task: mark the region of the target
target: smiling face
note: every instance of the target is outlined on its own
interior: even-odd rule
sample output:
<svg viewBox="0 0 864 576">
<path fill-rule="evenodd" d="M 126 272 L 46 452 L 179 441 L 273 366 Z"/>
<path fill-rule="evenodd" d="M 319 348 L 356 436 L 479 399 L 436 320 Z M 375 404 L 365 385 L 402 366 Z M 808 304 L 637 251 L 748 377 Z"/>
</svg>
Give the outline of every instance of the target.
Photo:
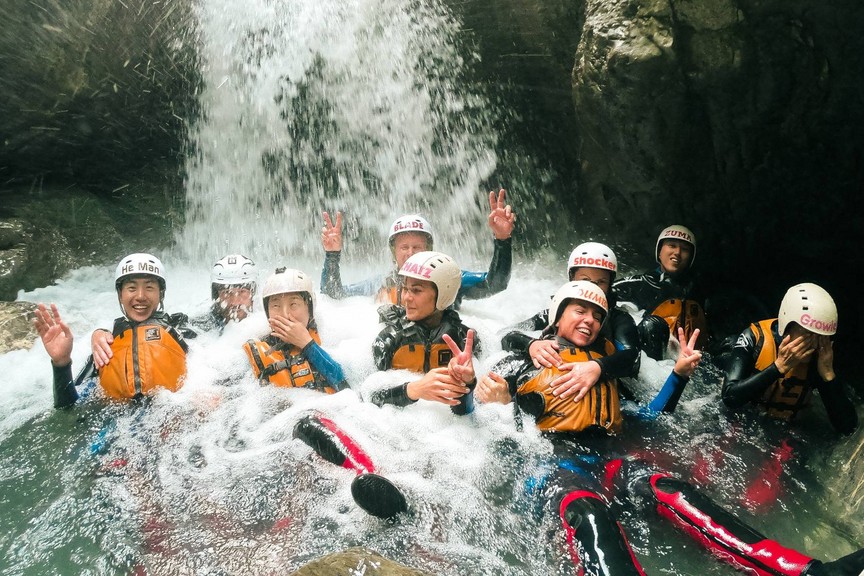
<svg viewBox="0 0 864 576">
<path fill-rule="evenodd" d="M 128 277 L 122 281 L 118 295 L 121 306 L 127 318 L 135 322 L 141 322 L 151 317 L 157 311 L 161 298 L 161 287 L 158 279 L 153 276 Z"/>
<path fill-rule="evenodd" d="M 303 297 L 301 293 L 295 292 L 288 293 L 276 294 L 269 297 L 267 307 L 268 317 L 273 317 L 290 318 L 304 326 L 308 326 L 310 319 L 310 312 L 308 303 Z"/>
<path fill-rule="evenodd" d="M 573 269 L 571 276 L 570 281 L 578 281 L 583 280 L 592 282 L 602 289 L 604 293 L 608 295 L 609 288 L 611 287 L 611 272 L 604 269 L 589 267 L 581 267 Z"/>
<path fill-rule="evenodd" d="M 252 289 L 247 285 L 221 285 L 216 293 L 216 309 L 221 316 L 227 321 L 239 321 L 245 319 L 252 310 L 253 300 Z"/>
<path fill-rule="evenodd" d="M 557 335 L 566 339 L 580 347 L 588 346 L 596 340 L 603 320 L 603 312 L 600 307 L 581 300 L 570 300 L 564 309 L 558 322 Z"/>
<path fill-rule="evenodd" d="M 402 304 L 405 309 L 407 319 L 411 321 L 420 321 L 427 318 L 436 312 L 437 289 L 432 282 L 409 277 L 405 277 L 402 288 L 401 297 Z"/>
<path fill-rule="evenodd" d="M 394 237 L 392 245 L 393 254 L 396 261 L 397 269 L 400 270 L 407 259 L 416 253 L 429 250 L 427 242 L 428 237 L 425 233 L 417 232 L 402 232 Z"/>
<path fill-rule="evenodd" d="M 692 258 L 693 248 L 690 243 L 674 239 L 672 240 L 664 240 L 661 244 L 658 256 L 660 263 L 661 269 L 664 273 L 671 274 L 682 272 L 687 269 Z"/>
</svg>

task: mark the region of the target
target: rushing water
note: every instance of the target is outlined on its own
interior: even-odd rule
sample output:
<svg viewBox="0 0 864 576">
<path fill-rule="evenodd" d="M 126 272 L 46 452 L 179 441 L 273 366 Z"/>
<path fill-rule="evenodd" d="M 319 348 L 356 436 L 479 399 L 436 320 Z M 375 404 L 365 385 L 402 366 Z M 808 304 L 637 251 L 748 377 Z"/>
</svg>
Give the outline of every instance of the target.
<svg viewBox="0 0 864 576">
<path fill-rule="evenodd" d="M 423 403 L 401 409 L 362 403 L 357 392 L 386 378 L 403 382 L 405 374 L 374 375 L 370 348 L 378 329 L 376 307 L 367 297 L 334 301 L 319 294 L 316 310 L 324 346 L 343 366 L 353 389 L 331 396 L 259 386 L 252 378 L 240 344 L 267 331 L 259 301 L 253 316 L 219 334 L 204 334 L 191 343 L 187 384 L 177 394 L 161 393 L 141 407 L 108 405 L 94 392 L 71 410 L 52 410 L 50 364 L 42 347 L 0 355 L 4 393 L 0 399 L 0 574 L 127 574 L 144 565 L 151 574 L 282 574 L 322 554 L 360 544 L 436 574 L 546 575 L 560 572 L 560 539 L 555 520 L 524 494 L 524 480 L 538 472 L 551 447 L 532 428 L 517 430 L 508 406 L 480 406 L 472 417 L 455 417 L 444 407 Z M 345 281 L 360 280 L 391 265 L 384 243 L 386 224 L 405 210 L 422 210 L 438 229 L 436 247 L 454 255 L 464 268 L 483 269 L 492 251 L 482 209 L 482 181 L 495 169 L 493 109 L 470 84 L 470 56 L 461 46 L 459 24 L 440 3 L 373 0 L 300 2 L 203 0 L 197 7 L 204 89 L 201 95 L 202 120 L 192 128 L 187 177 L 188 217 L 175 251 L 162 255 L 168 270 L 167 310 L 197 315 L 207 311 L 209 262 L 227 252 L 245 251 L 259 263 L 263 276 L 279 265 L 296 266 L 318 276 L 323 255 L 318 240 L 321 209 L 346 211 Z M 862 435 L 837 442 L 819 411 L 799 427 L 811 431 L 804 449 L 780 476 L 782 495 L 761 504 L 744 497 L 778 442 L 778 431 L 761 422 L 729 416 L 719 408 L 719 374 L 706 362 L 685 392 L 678 412 L 651 423 L 632 424 L 620 439 L 621 451 L 651 453 L 676 474 L 698 480 L 708 493 L 768 535 L 814 556 L 830 559 L 851 551 L 864 541 L 864 528 L 829 487 Z M 390 523 L 366 515 L 350 499 L 351 472 L 322 462 L 290 434 L 295 421 L 311 409 L 323 411 L 354 436 L 373 458 L 379 471 L 405 489 L 412 511 Z M 483 340 L 480 372 L 500 358 L 500 331 L 544 307 L 562 278 L 564 253 L 537 250 L 516 258 L 510 288 L 492 298 L 465 302 L 460 314 Z M 109 326 L 119 312 L 110 269 L 83 268 L 52 285 L 21 295 L 23 301 L 56 302 L 76 337 L 74 367 L 84 364 L 93 328 Z M 655 516 L 624 504 L 619 517 L 649 574 L 733 574 Z M 644 397 L 660 386 L 672 364 L 644 359 L 636 390 Z M 538 192 L 512 190 L 517 212 L 519 197 Z"/>
</svg>

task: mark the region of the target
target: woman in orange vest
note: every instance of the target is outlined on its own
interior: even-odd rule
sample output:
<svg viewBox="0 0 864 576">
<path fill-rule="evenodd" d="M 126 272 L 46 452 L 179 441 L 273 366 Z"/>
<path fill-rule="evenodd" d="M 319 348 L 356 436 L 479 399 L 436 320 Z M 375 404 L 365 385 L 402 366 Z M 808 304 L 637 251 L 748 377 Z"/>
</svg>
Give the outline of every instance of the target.
<svg viewBox="0 0 864 576">
<path fill-rule="evenodd" d="M 614 457 L 613 437 L 622 427 L 622 409 L 614 379 L 598 383 L 581 402 L 563 401 L 551 394 L 547 383 L 561 372 L 553 367 L 538 370 L 526 355 L 503 359 L 477 386 L 476 396 L 479 402 L 515 402 L 520 412 L 534 417 L 537 425 L 555 445 L 556 471 L 539 482 L 543 494 L 555 503 L 577 573 L 607 576 L 644 576 L 644 572 L 635 556 L 619 523 L 612 516 L 608 504 L 621 488 L 622 494 L 647 495 L 649 505 L 716 555 L 738 567 L 758 576 L 852 576 L 864 569 L 864 549 L 828 564 L 783 546 L 757 532 L 686 483 L 655 469 L 634 457 Z M 605 295 L 594 283 L 579 281 L 567 283 L 557 291 L 550 312 L 550 326 L 554 328 L 565 355 L 574 362 L 587 362 L 612 350 L 610 343 L 598 335 L 609 308 Z M 698 330 L 686 340 L 683 328 L 677 328 L 681 351 L 671 374 L 656 397 L 635 415 L 648 419 L 674 410 L 687 382 L 702 358 L 696 347 Z"/>
<path fill-rule="evenodd" d="M 170 315 L 164 312 L 163 303 L 166 286 L 164 265 L 152 254 L 136 253 L 123 258 L 115 270 L 115 286 L 123 317 L 116 319 L 112 331 L 99 329 L 94 333 L 93 342 L 98 343 L 84 368 L 73 381 L 71 369 L 72 334 L 53 304 L 49 310 L 42 303 L 38 306 L 34 324 L 51 359 L 54 370 L 54 404 L 57 409 L 74 404 L 79 397 L 76 387 L 98 372 L 98 383 L 106 396 L 114 399 L 127 400 L 148 395 L 161 388 L 175 391 L 182 387 L 186 372 L 186 359 L 187 345 L 184 338 L 195 334 L 185 328 L 186 316 L 182 314 Z"/>
<path fill-rule="evenodd" d="M 335 393 L 348 387 L 341 366 L 321 348 L 314 316 L 315 298 L 311 278 L 301 271 L 282 267 L 277 269 L 267 280 L 262 291 L 264 309 L 270 325 L 271 333 L 262 340 L 249 340 L 244 347 L 254 373 L 262 384 L 270 384 L 281 387 L 308 388 L 327 393 Z"/>
<path fill-rule="evenodd" d="M 438 252 L 426 252 L 416 253 L 406 260 L 399 273 L 402 278 L 402 306 L 385 306 L 378 310 L 385 325 L 373 343 L 373 357 L 378 370 L 409 370 L 420 375 L 419 379 L 391 388 L 375 391 L 371 397 L 372 403 L 405 406 L 422 399 L 447 404 L 455 414 L 468 414 L 473 408 L 472 390 L 476 382 L 474 374 L 472 354 L 479 346 L 473 331 L 463 324 L 458 313 L 452 307 L 460 286 L 461 276 L 459 267 L 451 257 Z M 466 350 L 460 350 L 455 344 L 465 342 Z"/>
</svg>

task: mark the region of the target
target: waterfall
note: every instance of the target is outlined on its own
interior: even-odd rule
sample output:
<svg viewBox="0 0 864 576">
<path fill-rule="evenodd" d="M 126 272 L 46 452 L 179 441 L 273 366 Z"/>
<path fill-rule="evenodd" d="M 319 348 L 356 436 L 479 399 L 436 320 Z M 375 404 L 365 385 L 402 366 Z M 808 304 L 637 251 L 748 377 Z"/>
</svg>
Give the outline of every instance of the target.
<svg viewBox="0 0 864 576">
<path fill-rule="evenodd" d="M 421 212 L 449 237 L 460 238 L 459 253 L 475 255 L 480 241 L 487 250 L 487 235 L 481 233 L 485 212 L 482 186 L 496 165 L 492 108 L 466 77 L 476 56 L 460 48 L 460 25 L 440 2 L 388 0 L 252 1 L 204 0 L 197 7 L 204 88 L 200 95 L 201 114 L 190 135 L 190 151 L 186 167 L 187 223 L 178 236 L 178 249 L 190 260 L 208 262 L 227 252 L 320 257 L 321 210 L 344 210 L 347 253 L 355 246 L 358 254 L 380 254 L 388 223 L 402 213 Z"/>
</svg>

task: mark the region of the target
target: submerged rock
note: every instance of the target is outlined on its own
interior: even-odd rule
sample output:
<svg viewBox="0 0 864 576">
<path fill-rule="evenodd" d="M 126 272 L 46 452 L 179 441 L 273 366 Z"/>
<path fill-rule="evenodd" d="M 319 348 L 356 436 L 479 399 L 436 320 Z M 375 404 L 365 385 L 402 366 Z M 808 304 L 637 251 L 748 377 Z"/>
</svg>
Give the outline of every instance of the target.
<svg viewBox="0 0 864 576">
<path fill-rule="evenodd" d="M 343 576 L 347 574 L 362 574 L 366 576 L 432 576 L 428 573 L 402 565 L 388 559 L 373 551 L 364 548 L 356 547 L 344 551 L 328 555 L 309 563 L 292 573 L 292 576 Z"/>
</svg>

